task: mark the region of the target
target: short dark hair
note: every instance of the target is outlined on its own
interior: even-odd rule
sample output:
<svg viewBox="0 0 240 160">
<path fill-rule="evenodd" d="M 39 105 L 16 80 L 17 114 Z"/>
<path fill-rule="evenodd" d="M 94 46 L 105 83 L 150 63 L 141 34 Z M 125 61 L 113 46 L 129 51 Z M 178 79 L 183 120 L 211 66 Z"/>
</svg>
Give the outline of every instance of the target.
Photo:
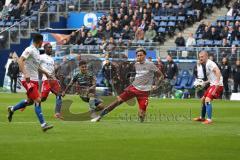
<svg viewBox="0 0 240 160">
<path fill-rule="evenodd" d="M 79 62 L 79 66 L 86 65 L 88 63 L 86 61 L 82 60 Z"/>
<path fill-rule="evenodd" d="M 38 42 L 43 41 L 43 36 L 41 34 L 37 33 L 33 35 L 33 43 L 40 43 Z"/>
<path fill-rule="evenodd" d="M 44 44 L 43 48 L 44 47 L 45 50 L 49 45 L 52 45 L 49 43 L 45 43 L 47 44 Z"/>
<path fill-rule="evenodd" d="M 136 54 L 139 52 L 143 52 L 144 55 L 146 55 L 146 52 L 144 48 L 137 48 L 136 50 Z"/>
</svg>

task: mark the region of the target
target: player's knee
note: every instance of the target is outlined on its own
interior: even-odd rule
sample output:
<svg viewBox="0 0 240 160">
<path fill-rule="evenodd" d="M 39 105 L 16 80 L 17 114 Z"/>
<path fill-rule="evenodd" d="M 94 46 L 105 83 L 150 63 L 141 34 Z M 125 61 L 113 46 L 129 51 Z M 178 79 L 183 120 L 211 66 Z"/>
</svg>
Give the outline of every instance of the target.
<svg viewBox="0 0 240 160">
<path fill-rule="evenodd" d="M 41 103 L 41 98 L 39 98 L 41 97 L 37 98 L 33 101 L 36 103 Z"/>
<path fill-rule="evenodd" d="M 26 106 L 28 106 L 33 105 L 34 101 L 32 100 L 27 100 Z"/>
<path fill-rule="evenodd" d="M 42 97 L 41 99 L 41 103 L 42 102 L 46 101 L 47 98 L 46 97 Z"/>
<path fill-rule="evenodd" d="M 117 101 L 118 103 L 122 103 L 123 101 L 121 97 L 117 96 Z"/>
<path fill-rule="evenodd" d="M 207 97 L 205 99 L 205 103 L 211 102 L 211 99 Z"/>
<path fill-rule="evenodd" d="M 92 93 L 89 93 L 88 96 L 90 98 L 96 96 Z"/>
</svg>

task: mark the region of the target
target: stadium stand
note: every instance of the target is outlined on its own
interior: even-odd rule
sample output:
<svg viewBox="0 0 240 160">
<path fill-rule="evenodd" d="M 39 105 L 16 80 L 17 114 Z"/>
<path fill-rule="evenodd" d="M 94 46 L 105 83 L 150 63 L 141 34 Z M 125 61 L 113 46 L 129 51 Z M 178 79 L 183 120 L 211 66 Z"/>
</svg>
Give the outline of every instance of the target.
<svg viewBox="0 0 240 160">
<path fill-rule="evenodd" d="M 129 1 L 117 1 L 113 0 L 109 1 L 61 0 L 28 0 L 24 1 L 12 0 L 10 4 L 6 5 L 0 4 L 1 13 L 0 18 L 0 48 L 5 52 L 0 56 L 4 59 L 1 64 L 1 68 L 4 66 L 8 53 L 17 50 L 19 55 L 23 49 L 30 41 L 29 36 L 36 31 L 48 31 L 53 32 L 55 28 L 57 33 L 60 28 L 58 24 L 62 23 L 64 33 L 70 34 L 66 39 L 62 39 L 61 44 L 56 46 L 56 55 L 62 57 L 71 54 L 76 54 L 80 53 L 100 55 L 100 57 L 106 56 L 110 57 L 126 58 L 130 61 L 134 59 L 134 49 L 140 45 L 147 49 L 148 57 L 150 57 L 155 61 L 158 56 L 161 56 L 158 49 L 160 45 L 164 45 L 165 40 L 171 38 L 177 33 L 183 31 L 188 27 L 201 20 L 205 14 L 210 14 L 214 12 L 213 8 L 220 7 L 225 4 L 228 6 L 229 0 L 225 3 L 221 0 L 168 0 L 150 1 L 144 0 L 137 1 L 133 0 Z M 230 9 L 226 16 L 218 17 L 217 21 L 211 24 L 201 23 L 196 31 L 195 35 L 189 35 L 189 38 L 185 40 L 184 45 L 180 45 L 176 47 L 171 46 L 168 51 L 177 61 L 181 67 L 181 62 L 187 62 L 194 63 L 197 57 L 196 53 L 203 49 L 207 50 L 208 52 L 216 57 L 218 61 L 229 52 L 231 53 L 230 59 L 234 62 L 239 54 L 238 48 L 240 41 L 238 32 L 240 31 L 239 22 L 239 12 L 240 6 L 237 1 Z M 107 14 L 102 15 L 97 24 L 90 27 L 83 27 L 75 29 L 66 29 L 66 18 L 71 11 L 77 12 L 84 11 L 102 11 Z M 191 89 L 194 78 L 189 74 L 184 75 L 187 72 L 180 72 L 179 76 L 176 81 L 175 88 Z M 1 70 L 1 77 L 5 74 Z M 221 47 L 231 47 L 229 48 L 219 48 Z"/>
</svg>

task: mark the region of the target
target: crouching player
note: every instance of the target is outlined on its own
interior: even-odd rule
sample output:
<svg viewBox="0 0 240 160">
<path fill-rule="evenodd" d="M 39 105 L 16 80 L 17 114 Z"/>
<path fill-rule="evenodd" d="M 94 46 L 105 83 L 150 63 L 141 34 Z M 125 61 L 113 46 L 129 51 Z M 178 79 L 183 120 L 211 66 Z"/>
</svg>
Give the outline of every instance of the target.
<svg viewBox="0 0 240 160">
<path fill-rule="evenodd" d="M 148 105 L 148 100 L 149 94 L 151 90 L 156 90 L 163 77 L 163 75 L 159 69 L 153 64 L 155 63 L 147 62 L 146 59 L 146 51 L 142 48 L 140 48 L 136 50 L 137 62 L 135 63 L 135 67 L 136 73 L 135 78 L 132 84 L 127 87 L 122 94 L 119 95 L 116 100 L 109 105 L 102 111 L 98 117 L 92 119 L 91 121 L 94 122 L 100 121 L 102 117 L 110 112 L 115 108 L 124 102 L 125 102 L 135 97 L 136 97 L 138 102 L 139 108 L 139 116 L 140 122 L 144 122 L 146 110 Z M 157 80 L 159 81 L 155 82 L 155 85 L 153 86 L 154 75 L 158 77 Z"/>
<path fill-rule="evenodd" d="M 216 63 L 208 59 L 208 53 L 205 51 L 201 51 L 199 54 L 199 59 L 200 63 L 206 66 L 206 72 L 207 78 L 210 83 L 210 85 L 205 92 L 202 98 L 201 97 L 202 105 L 201 112 L 201 116 L 197 118 L 194 118 L 195 121 L 198 121 L 203 123 L 204 124 L 211 124 L 212 122 L 212 106 L 211 101 L 220 97 L 220 96 L 223 91 L 223 79 L 220 70 L 216 64 Z M 205 118 L 206 114 L 207 112 L 207 119 Z"/>
<path fill-rule="evenodd" d="M 88 71 L 87 66 L 87 62 L 85 61 L 80 61 L 79 64 L 79 68 L 80 72 L 73 76 L 73 78 L 69 84 L 66 88 L 65 91 L 62 92 L 62 96 L 64 97 L 69 88 L 75 83 L 77 83 L 79 87 L 80 88 L 79 93 L 80 96 L 83 101 L 89 103 L 89 109 L 92 114 L 91 116 L 94 116 L 96 112 L 97 111 L 102 110 L 104 107 L 102 100 L 96 97 L 96 78 L 93 74 Z"/>
<path fill-rule="evenodd" d="M 44 45 L 44 49 L 45 53 L 41 55 L 40 56 L 40 67 L 48 73 L 54 79 L 47 79 L 46 75 L 44 73 L 42 79 L 43 84 L 42 82 L 41 100 L 43 103 L 47 99 L 50 92 L 50 90 L 53 94 L 57 95 L 56 96 L 55 114 L 54 117 L 59 119 L 63 119 L 60 112 L 61 112 L 62 101 L 61 92 L 61 88 L 55 76 L 55 64 L 53 59 L 51 56 L 53 52 L 52 51 L 52 47 L 50 43 L 48 43 Z"/>
</svg>

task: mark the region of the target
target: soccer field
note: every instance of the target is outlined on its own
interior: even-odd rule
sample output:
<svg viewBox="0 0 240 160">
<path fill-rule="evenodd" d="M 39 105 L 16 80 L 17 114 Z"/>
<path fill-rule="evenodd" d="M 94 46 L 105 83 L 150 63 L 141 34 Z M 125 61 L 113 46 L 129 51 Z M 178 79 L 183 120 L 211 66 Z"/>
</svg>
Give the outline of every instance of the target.
<svg viewBox="0 0 240 160">
<path fill-rule="evenodd" d="M 210 125 L 204 125 L 190 120 L 199 115 L 199 100 L 170 100 L 150 99 L 147 119 L 145 123 L 139 123 L 136 117 L 138 107 L 124 104 L 105 117 L 100 123 L 93 123 L 79 119 L 66 121 L 60 121 L 53 118 L 55 97 L 51 95 L 49 99 L 43 104 L 43 111 L 46 121 L 54 125 L 54 128 L 46 133 L 42 132 L 32 107 L 28 107 L 24 112 L 17 111 L 14 115 L 13 122 L 8 123 L 6 107 L 14 104 L 26 96 L 23 94 L 8 94 L 0 93 L 0 160 L 9 160 L 13 159 L 22 160 L 53 160 L 57 159 L 70 160 L 150 160 L 214 160 L 233 160 L 240 159 L 239 153 L 240 149 L 240 102 L 235 102 L 220 100 L 213 102 L 213 115 L 214 123 Z M 63 99 L 69 99 L 73 101 L 71 109 L 75 117 L 80 116 L 79 112 L 83 112 L 87 110 L 87 104 L 82 102 L 77 96 L 67 96 Z"/>
</svg>

